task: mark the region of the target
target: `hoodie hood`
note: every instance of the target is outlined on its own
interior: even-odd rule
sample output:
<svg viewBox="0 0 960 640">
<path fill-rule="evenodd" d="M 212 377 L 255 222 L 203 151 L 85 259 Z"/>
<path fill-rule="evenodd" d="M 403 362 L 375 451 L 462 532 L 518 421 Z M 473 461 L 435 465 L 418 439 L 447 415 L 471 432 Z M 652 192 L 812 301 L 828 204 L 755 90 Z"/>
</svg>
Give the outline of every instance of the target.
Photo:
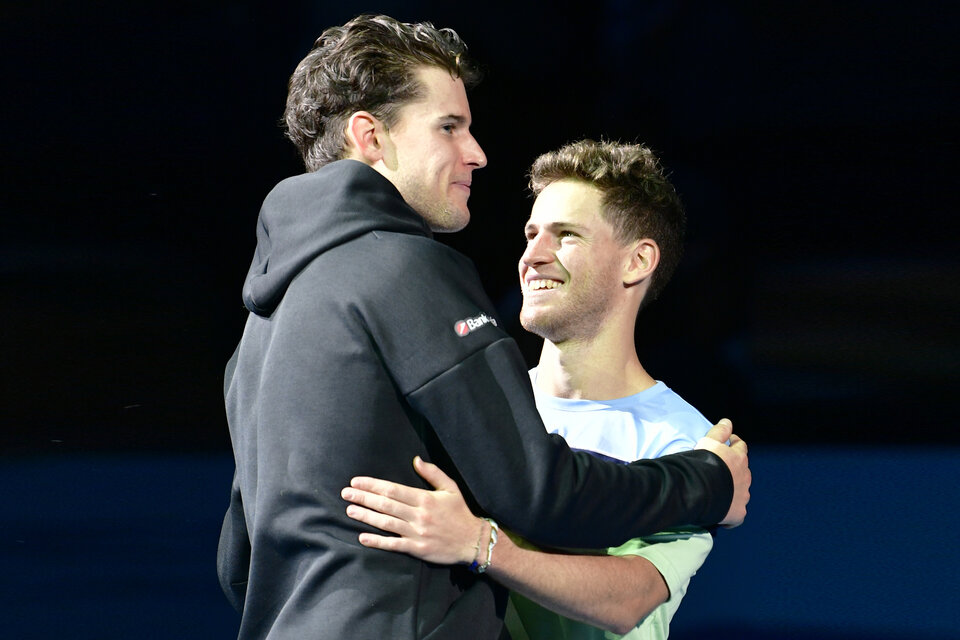
<svg viewBox="0 0 960 640">
<path fill-rule="evenodd" d="M 260 211 L 257 227 L 257 248 L 243 287 L 243 301 L 248 310 L 260 316 L 269 316 L 277 308 L 292 279 L 315 258 L 326 251 L 374 230 L 406 233 L 432 237 L 426 221 L 405 202 L 397 189 L 390 181 L 368 165 L 354 160 L 341 160 L 329 164 L 315 172 L 300 175 L 283 180 L 266 197 Z"/>
</svg>

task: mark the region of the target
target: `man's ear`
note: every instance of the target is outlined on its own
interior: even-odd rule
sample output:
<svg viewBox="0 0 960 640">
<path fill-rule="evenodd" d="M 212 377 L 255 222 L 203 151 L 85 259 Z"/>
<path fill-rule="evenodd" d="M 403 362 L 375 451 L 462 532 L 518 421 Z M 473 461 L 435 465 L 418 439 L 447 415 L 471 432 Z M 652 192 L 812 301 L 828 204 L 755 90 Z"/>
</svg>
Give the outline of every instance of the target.
<svg viewBox="0 0 960 640">
<path fill-rule="evenodd" d="M 348 121 L 345 133 L 347 145 L 348 157 L 358 160 L 372 166 L 385 158 L 386 129 L 380 120 L 368 112 L 364 111 L 359 111 L 352 114 Z"/>
<path fill-rule="evenodd" d="M 646 238 L 633 243 L 623 274 L 623 282 L 625 286 L 632 286 L 638 284 L 651 276 L 658 266 L 660 258 L 659 248 L 654 240 Z"/>
</svg>

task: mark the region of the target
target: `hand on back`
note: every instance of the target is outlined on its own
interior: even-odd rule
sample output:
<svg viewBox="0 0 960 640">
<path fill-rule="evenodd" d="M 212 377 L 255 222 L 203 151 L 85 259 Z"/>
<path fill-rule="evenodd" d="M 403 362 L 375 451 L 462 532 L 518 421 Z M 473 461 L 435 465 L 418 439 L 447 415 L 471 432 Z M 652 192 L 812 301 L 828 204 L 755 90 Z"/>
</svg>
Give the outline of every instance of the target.
<svg viewBox="0 0 960 640">
<path fill-rule="evenodd" d="M 438 467 L 417 457 L 414 461 L 415 471 L 435 488 L 431 491 L 415 488 L 393 482 L 367 477 L 356 477 L 351 480 L 351 486 L 343 489 L 340 496 L 353 503 L 347 507 L 347 516 L 395 535 L 360 533 L 359 542 L 368 547 L 406 553 L 425 561 L 443 564 L 469 563 L 476 557 L 478 540 L 482 534 L 484 522 L 470 511 L 456 483 Z"/>
</svg>

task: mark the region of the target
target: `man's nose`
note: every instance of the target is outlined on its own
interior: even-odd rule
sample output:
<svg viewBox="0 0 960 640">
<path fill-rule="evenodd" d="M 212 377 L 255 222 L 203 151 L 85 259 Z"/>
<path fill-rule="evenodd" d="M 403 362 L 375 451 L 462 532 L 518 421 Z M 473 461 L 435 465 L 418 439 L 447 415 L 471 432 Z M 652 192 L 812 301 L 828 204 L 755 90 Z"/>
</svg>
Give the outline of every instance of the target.
<svg viewBox="0 0 960 640">
<path fill-rule="evenodd" d="M 476 168 L 482 168 L 486 166 L 487 162 L 486 156 L 476 139 L 471 135 L 468 140 L 463 154 L 465 164 L 474 166 Z"/>
<path fill-rule="evenodd" d="M 521 263 L 530 266 L 534 266 L 548 262 L 552 259 L 553 255 L 550 246 L 549 241 L 544 234 L 539 234 L 528 240 L 526 248 L 521 257 Z"/>
</svg>

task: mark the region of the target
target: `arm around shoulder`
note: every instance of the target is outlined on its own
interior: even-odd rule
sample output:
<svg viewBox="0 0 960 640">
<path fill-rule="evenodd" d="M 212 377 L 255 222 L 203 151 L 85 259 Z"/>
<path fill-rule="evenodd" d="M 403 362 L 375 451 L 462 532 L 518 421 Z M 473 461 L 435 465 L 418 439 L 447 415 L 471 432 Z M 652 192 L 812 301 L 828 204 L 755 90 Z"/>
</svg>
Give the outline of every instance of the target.
<svg viewBox="0 0 960 640">
<path fill-rule="evenodd" d="M 717 456 L 704 451 L 680 454 L 624 466 L 606 462 L 584 453 L 573 453 L 560 437 L 548 437 L 535 406 L 523 359 L 512 340 L 504 339 L 491 344 L 407 395 L 412 406 L 428 419 L 467 486 L 461 487 L 470 493 L 478 505 L 506 527 L 539 544 L 561 547 L 601 548 L 685 524 L 711 526 L 721 521 L 730 508 L 732 490 L 729 471 Z"/>
</svg>

